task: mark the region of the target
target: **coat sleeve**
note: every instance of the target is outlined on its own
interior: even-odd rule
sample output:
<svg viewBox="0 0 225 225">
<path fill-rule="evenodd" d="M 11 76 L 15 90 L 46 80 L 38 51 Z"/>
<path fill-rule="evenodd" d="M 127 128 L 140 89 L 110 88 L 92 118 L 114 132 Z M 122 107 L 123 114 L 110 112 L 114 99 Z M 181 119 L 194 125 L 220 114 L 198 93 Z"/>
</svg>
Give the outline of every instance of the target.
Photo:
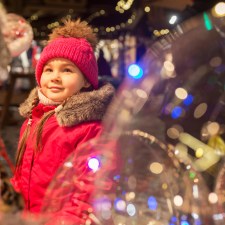
<svg viewBox="0 0 225 225">
<path fill-rule="evenodd" d="M 90 127 L 90 126 L 81 133 L 83 133 L 79 143 L 76 147 L 76 153 L 70 158 L 69 162 L 73 161 L 72 166 L 68 171 L 63 171 L 57 180 L 63 181 L 57 191 L 57 186 L 51 187 L 53 193 L 50 197 L 50 202 L 53 199 L 58 199 L 52 202 L 57 202 L 58 206 L 53 205 L 53 208 L 57 208 L 59 209 L 50 216 L 50 220 L 45 225 L 55 225 L 59 224 L 76 225 L 85 224 L 88 220 L 93 222 L 96 219 L 94 215 L 94 211 L 92 202 L 94 193 L 96 189 L 96 184 L 95 182 L 97 178 L 100 183 L 99 173 L 94 170 L 90 168 L 89 163 L 90 159 L 99 159 L 102 155 L 102 148 L 99 148 L 99 146 L 92 145 L 88 143 L 84 144 L 86 142 L 91 139 L 100 135 L 102 130 L 100 126 Z M 101 184 L 101 188 L 105 189 L 106 191 L 111 188 L 111 183 L 103 179 Z M 90 143 L 96 143 L 95 141 Z M 113 168 L 107 168 L 108 170 Z"/>
</svg>

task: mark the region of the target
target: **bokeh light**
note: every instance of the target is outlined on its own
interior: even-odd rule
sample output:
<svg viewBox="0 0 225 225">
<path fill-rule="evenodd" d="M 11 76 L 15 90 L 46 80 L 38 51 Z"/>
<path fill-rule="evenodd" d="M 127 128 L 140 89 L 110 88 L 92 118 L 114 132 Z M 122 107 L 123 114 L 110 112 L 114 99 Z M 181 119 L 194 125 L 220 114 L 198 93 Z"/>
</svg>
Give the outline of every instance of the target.
<svg viewBox="0 0 225 225">
<path fill-rule="evenodd" d="M 89 158 L 88 164 L 89 168 L 93 170 L 94 172 L 98 170 L 100 165 L 99 160 L 96 158 L 91 158 L 90 160 Z"/>
<path fill-rule="evenodd" d="M 136 64 L 133 64 L 128 67 L 128 71 L 129 75 L 136 79 L 140 79 L 143 75 L 143 71 L 141 67 Z"/>
<path fill-rule="evenodd" d="M 188 95 L 187 96 L 184 100 L 184 102 L 183 100 L 184 105 L 188 106 L 191 105 L 194 99 L 194 97 L 190 94 Z"/>
</svg>

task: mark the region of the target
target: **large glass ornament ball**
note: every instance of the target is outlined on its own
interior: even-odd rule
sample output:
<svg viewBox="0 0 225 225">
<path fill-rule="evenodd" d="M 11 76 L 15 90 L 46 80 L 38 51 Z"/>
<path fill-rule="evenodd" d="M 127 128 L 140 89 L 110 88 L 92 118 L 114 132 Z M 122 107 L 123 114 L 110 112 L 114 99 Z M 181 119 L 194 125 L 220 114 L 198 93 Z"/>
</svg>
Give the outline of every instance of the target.
<svg viewBox="0 0 225 225">
<path fill-rule="evenodd" d="M 0 59 L 1 57 L 0 64 L 0 88 L 2 84 L 2 83 L 8 79 L 8 74 L 7 67 L 9 64 L 11 60 L 11 56 L 9 50 L 6 45 L 3 34 L 2 33 L 2 28 L 6 23 L 6 11 L 2 3 L 0 1 Z"/>
<path fill-rule="evenodd" d="M 56 224 L 107 224 L 121 225 L 132 224 L 138 225 L 159 224 L 172 224 L 176 225 L 185 224 L 213 224 L 212 214 L 211 211 L 213 206 L 208 200 L 209 191 L 206 185 L 200 174 L 192 167 L 192 163 L 187 161 L 178 160 L 176 156 L 176 149 L 171 145 L 167 145 L 161 142 L 150 134 L 139 129 L 123 132 L 116 142 L 114 138 L 110 139 L 105 137 L 88 143 L 81 148 L 78 153 L 73 155 L 65 162 L 47 191 L 42 212 L 45 217 L 50 220 L 56 215 L 64 210 L 69 211 L 72 204 L 75 215 L 74 223 L 63 218 L 56 221 Z M 78 215 L 81 219 L 78 223 L 76 219 Z"/>
<path fill-rule="evenodd" d="M 15 57 L 21 54 L 21 53 L 29 48 L 33 39 L 33 33 L 32 28 L 28 22 L 21 16 L 13 13 L 9 13 L 7 14 L 6 15 L 6 22 L 3 27 L 2 30 L 4 37 L 6 43 L 10 52 L 12 57 Z"/>
<path fill-rule="evenodd" d="M 75 151 L 63 164 L 47 191 L 42 213 L 53 218 L 64 211 L 74 215 L 80 219 L 79 223 L 58 219 L 58 224 L 79 224 L 128 225 L 212 225 L 217 223 L 224 224 L 223 217 L 216 221 L 214 213 L 218 211 L 218 202 L 212 192 L 216 175 L 214 171 L 220 161 L 225 149 L 224 132 L 225 110 L 224 106 L 225 56 L 225 26 L 224 16 L 217 16 L 215 7 L 213 9 L 187 21 L 179 25 L 167 35 L 160 38 L 152 45 L 148 47 L 145 55 L 138 64 L 129 68 L 123 83 L 118 90 L 115 98 L 110 106 L 103 122 L 104 126 L 104 133 L 100 137 L 87 143 Z"/>
</svg>

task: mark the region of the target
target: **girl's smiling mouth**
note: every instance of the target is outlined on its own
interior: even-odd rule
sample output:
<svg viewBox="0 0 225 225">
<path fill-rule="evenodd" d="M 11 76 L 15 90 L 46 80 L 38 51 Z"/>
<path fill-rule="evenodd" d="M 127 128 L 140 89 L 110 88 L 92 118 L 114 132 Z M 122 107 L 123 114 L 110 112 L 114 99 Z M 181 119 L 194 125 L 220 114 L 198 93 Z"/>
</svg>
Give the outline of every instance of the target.
<svg viewBox="0 0 225 225">
<path fill-rule="evenodd" d="M 56 86 L 49 87 L 50 90 L 54 92 L 62 91 L 64 89 L 61 87 L 57 86 Z"/>
</svg>

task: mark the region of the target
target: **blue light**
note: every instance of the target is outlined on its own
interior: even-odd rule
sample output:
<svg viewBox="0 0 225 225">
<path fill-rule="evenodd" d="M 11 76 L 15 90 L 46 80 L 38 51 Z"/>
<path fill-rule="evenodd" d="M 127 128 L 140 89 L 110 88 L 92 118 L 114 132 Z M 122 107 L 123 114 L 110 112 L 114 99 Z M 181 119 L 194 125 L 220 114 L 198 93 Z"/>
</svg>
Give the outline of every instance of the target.
<svg viewBox="0 0 225 225">
<path fill-rule="evenodd" d="M 131 64 L 128 68 L 128 74 L 134 78 L 135 79 L 140 79 L 143 75 L 143 71 L 141 67 L 140 67 L 136 64 Z"/>
<path fill-rule="evenodd" d="M 187 222 L 189 221 L 181 221 L 180 225 L 191 225 Z"/>
<path fill-rule="evenodd" d="M 187 219 L 187 215 L 183 214 L 182 216 L 181 214 L 181 219 L 182 221 L 186 221 Z"/>
<path fill-rule="evenodd" d="M 170 220 L 171 222 L 176 223 L 177 219 L 175 216 L 172 216 Z"/>
<path fill-rule="evenodd" d="M 126 207 L 126 202 L 120 198 L 116 198 L 114 202 L 114 208 L 119 211 L 124 211 Z"/>
<path fill-rule="evenodd" d="M 200 219 L 198 219 L 195 221 L 196 225 L 202 225 L 202 223 Z"/>
<path fill-rule="evenodd" d="M 156 198 L 154 196 L 150 196 L 148 199 L 148 205 L 149 209 L 154 210 L 156 210 L 158 205 Z"/>
<path fill-rule="evenodd" d="M 185 104 L 183 105 L 190 106 L 188 105 L 192 104 L 194 97 L 193 96 L 189 94 L 186 98 L 187 99 L 184 99 L 183 103 Z"/>
<path fill-rule="evenodd" d="M 120 179 L 120 175 L 115 175 L 113 178 L 113 179 L 118 181 Z"/>
<path fill-rule="evenodd" d="M 172 111 L 171 115 L 173 119 L 176 119 L 180 117 L 182 113 L 182 108 L 179 106 L 178 106 L 174 107 L 174 109 Z"/>
<path fill-rule="evenodd" d="M 219 66 L 215 69 L 215 72 L 220 74 L 224 72 L 225 70 L 225 66 L 223 64 Z"/>
</svg>

